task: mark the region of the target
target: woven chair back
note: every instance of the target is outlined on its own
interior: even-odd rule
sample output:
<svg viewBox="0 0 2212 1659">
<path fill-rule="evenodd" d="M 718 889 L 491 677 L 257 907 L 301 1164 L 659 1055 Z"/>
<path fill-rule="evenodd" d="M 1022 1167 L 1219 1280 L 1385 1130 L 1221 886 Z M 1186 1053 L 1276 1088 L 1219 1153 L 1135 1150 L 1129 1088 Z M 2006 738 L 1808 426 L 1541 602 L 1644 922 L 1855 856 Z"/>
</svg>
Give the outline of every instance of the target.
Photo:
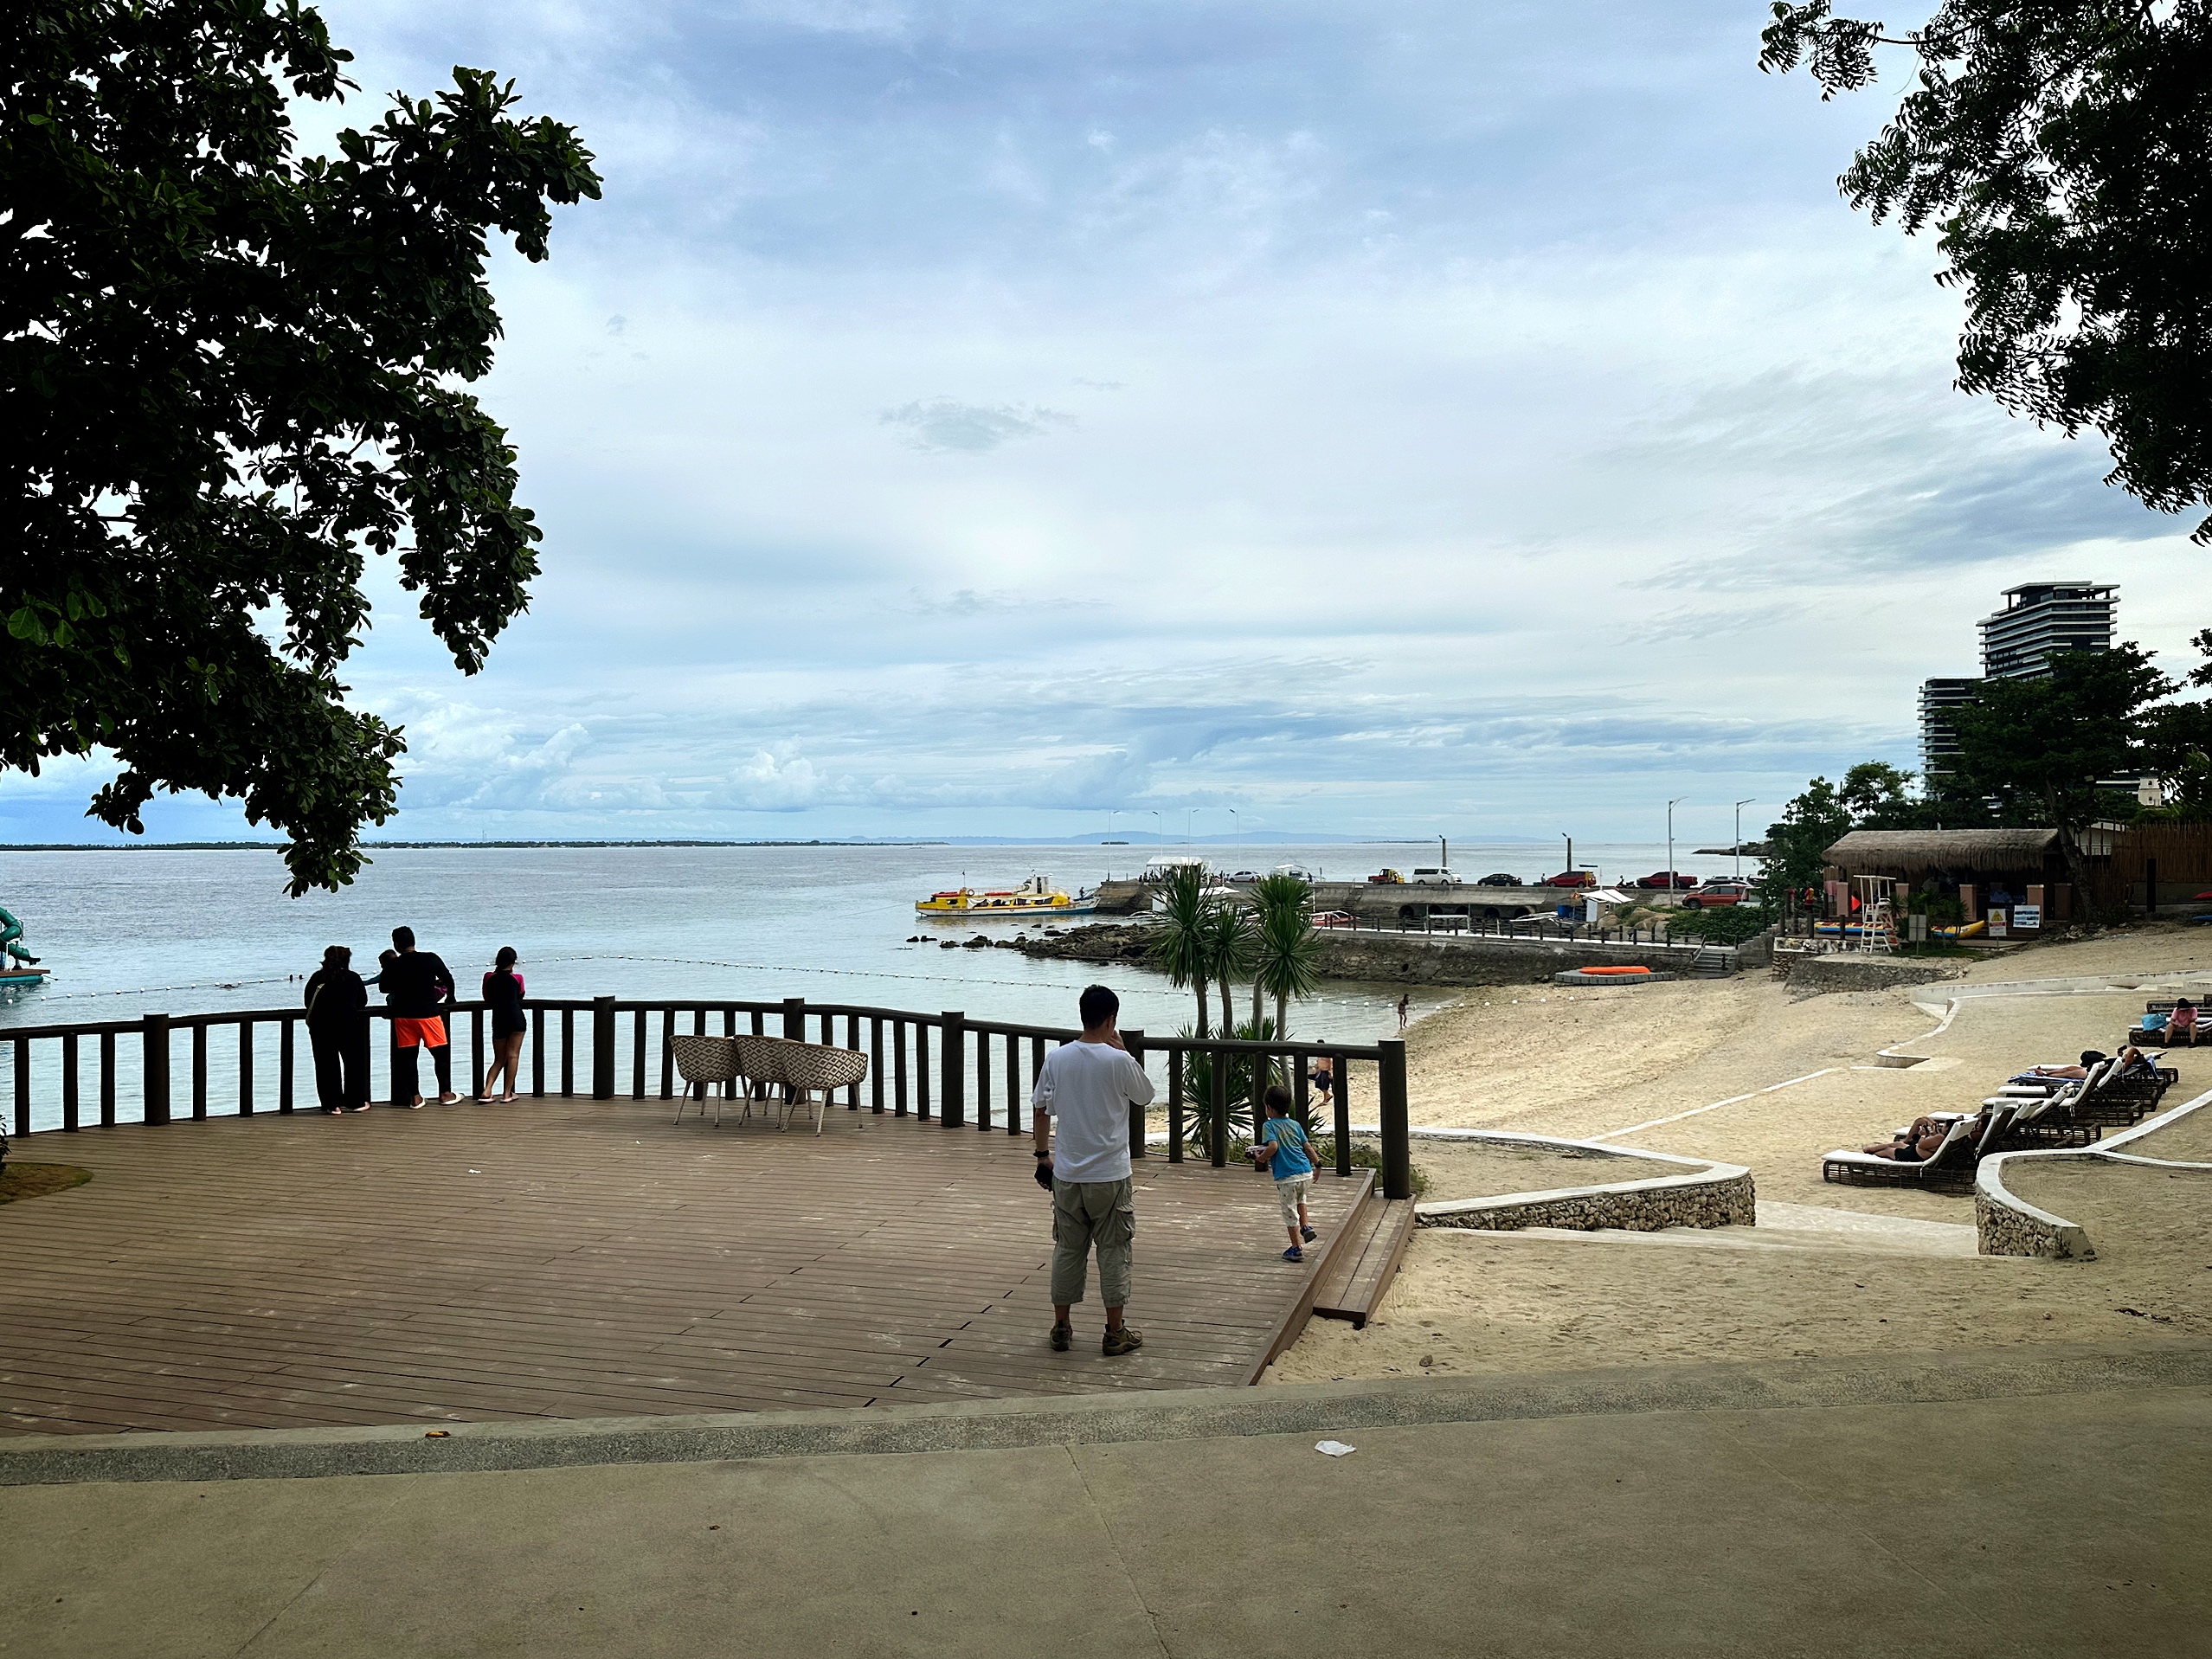
<svg viewBox="0 0 2212 1659">
<path fill-rule="evenodd" d="M 673 1060 L 678 1075 L 688 1083 L 732 1082 L 740 1073 L 736 1039 L 730 1037 L 701 1035 L 676 1035 L 672 1040 Z"/>
<path fill-rule="evenodd" d="M 732 1039 L 736 1045 L 738 1075 L 758 1083 L 776 1084 L 786 1082 L 781 1051 L 787 1046 L 783 1039 L 757 1035 L 738 1035 Z"/>
<path fill-rule="evenodd" d="M 867 1075 L 868 1058 L 859 1051 L 834 1046 L 785 1041 L 782 1045 L 786 1081 L 801 1090 L 833 1090 L 846 1088 L 862 1081 Z"/>
</svg>

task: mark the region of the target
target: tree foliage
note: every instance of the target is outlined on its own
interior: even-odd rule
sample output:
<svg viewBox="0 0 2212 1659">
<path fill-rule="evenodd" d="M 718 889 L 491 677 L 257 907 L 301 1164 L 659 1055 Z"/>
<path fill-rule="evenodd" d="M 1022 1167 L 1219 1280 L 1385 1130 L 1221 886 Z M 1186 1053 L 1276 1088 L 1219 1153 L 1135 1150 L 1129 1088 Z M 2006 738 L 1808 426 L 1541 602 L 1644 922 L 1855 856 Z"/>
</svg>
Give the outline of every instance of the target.
<svg viewBox="0 0 2212 1659">
<path fill-rule="evenodd" d="M 2157 717 L 2151 706 L 2177 689 L 2175 682 L 2151 665 L 2151 654 L 2132 642 L 2103 651 L 2074 650 L 2053 654 L 2044 677 L 1984 681 L 1975 698 L 1953 713 L 1962 783 L 1996 801 L 2005 822 L 2055 828 L 2077 891 L 2090 891 L 2080 843 L 2080 831 L 2115 809 L 2132 810 L 2099 788 L 2099 782 L 2142 771 L 2150 757 L 2144 739 Z"/>
<path fill-rule="evenodd" d="M 1208 929 L 1212 903 L 1206 894 L 1206 878 L 1202 868 L 1193 864 L 1176 866 L 1158 894 L 1158 924 L 1148 948 L 1154 963 L 1176 987 L 1193 988 L 1196 1000 L 1196 1034 L 1202 1038 L 1209 1034 L 1208 995 L 1212 977 Z"/>
<path fill-rule="evenodd" d="M 1960 388 L 2072 434 L 2093 427 L 2111 443 L 2115 482 L 2157 510 L 2180 513 L 2212 503 L 2212 265 L 2203 251 L 2212 233 L 2212 4 L 2206 0 L 1944 0 L 1923 27 L 1891 36 L 1881 23 L 1832 16 L 1829 0 L 1776 4 L 1763 38 L 1762 69 L 1787 72 L 1807 61 L 1825 98 L 1874 82 L 1878 47 L 1907 48 L 1920 61 L 1918 81 L 1878 138 L 1861 150 L 1838 182 L 1848 201 L 1880 220 L 1893 214 L 1909 234 L 1934 224 L 1947 266 L 1938 280 L 1963 291 L 1967 312 L 1958 360 Z M 2212 542 L 2212 516 L 2194 536 Z"/>
<path fill-rule="evenodd" d="M 1286 1035 L 1289 1001 L 1311 997 L 1319 989 L 1321 947 L 1311 922 L 1312 890 L 1306 879 L 1285 871 L 1264 876 L 1251 890 L 1257 920 L 1256 953 L 1253 967 L 1253 1023 L 1260 1021 L 1262 996 L 1272 997 L 1275 1006 L 1274 1029 Z"/>
<path fill-rule="evenodd" d="M 0 88 L 0 376 L 18 436 L 0 453 L 10 520 L 0 564 L 0 685 L 8 704 L 0 764 L 35 772 L 43 758 L 111 751 L 122 769 L 93 800 L 92 815 L 134 833 L 156 790 L 241 797 L 248 820 L 285 830 L 293 892 L 346 882 L 359 867 L 358 830 L 393 811 L 401 732 L 346 704 L 338 672 L 370 621 L 361 582 L 367 552 L 396 556 L 402 584 L 462 672 L 472 673 L 526 599 L 541 531 L 515 498 L 515 452 L 465 385 L 487 373 L 501 325 L 484 276 L 490 229 L 532 261 L 546 257 L 550 206 L 599 196 L 591 158 L 564 125 L 511 115 L 517 94 L 486 72 L 463 68 L 434 100 L 400 100 L 374 126 L 342 132 L 330 158 L 298 155 L 288 104 L 338 100 L 352 85 L 318 14 L 290 0 L 20 0 Z"/>
</svg>

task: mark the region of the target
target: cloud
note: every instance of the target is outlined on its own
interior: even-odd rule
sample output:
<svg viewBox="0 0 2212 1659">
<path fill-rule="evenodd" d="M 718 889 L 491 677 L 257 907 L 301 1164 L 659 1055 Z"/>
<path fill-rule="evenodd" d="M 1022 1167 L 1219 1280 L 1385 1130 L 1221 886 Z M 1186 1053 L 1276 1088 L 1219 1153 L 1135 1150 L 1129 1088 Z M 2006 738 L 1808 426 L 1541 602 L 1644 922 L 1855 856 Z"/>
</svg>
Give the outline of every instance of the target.
<svg viewBox="0 0 2212 1659">
<path fill-rule="evenodd" d="M 910 447 L 929 453 L 985 453 L 1013 440 L 1045 436 L 1055 428 L 1072 425 L 1071 417 L 1050 408 L 1013 404 L 993 406 L 963 404 L 942 398 L 913 402 L 883 412 L 881 423 L 905 428 Z"/>
<path fill-rule="evenodd" d="M 2104 456 L 1952 390 L 1958 301 L 1928 280 L 1938 255 L 1839 204 L 1833 177 L 1883 114 L 1876 94 L 1823 105 L 1802 79 L 1759 76 L 1740 13 L 1603 1 L 1572 31 L 1543 8 L 1344 7 L 788 0 L 582 9 L 565 0 L 350 0 L 331 20 L 363 86 L 430 92 L 462 61 L 517 75 L 527 112 L 576 123 L 609 179 L 606 201 L 558 212 L 550 261 L 493 260 L 505 339 L 481 395 L 513 435 L 544 571 L 481 677 L 458 680 L 381 563 L 376 630 L 349 673 L 359 702 L 408 723 L 403 834 L 1052 833 L 1100 810 L 1213 804 L 1318 829 L 1641 833 L 1671 796 L 1775 796 L 1871 754 L 1911 766 L 1919 680 L 1973 669 L 1973 624 L 2015 581 L 2078 576 L 2124 583 L 2124 631 L 2193 661 L 2185 530 L 2100 484 Z"/>
</svg>

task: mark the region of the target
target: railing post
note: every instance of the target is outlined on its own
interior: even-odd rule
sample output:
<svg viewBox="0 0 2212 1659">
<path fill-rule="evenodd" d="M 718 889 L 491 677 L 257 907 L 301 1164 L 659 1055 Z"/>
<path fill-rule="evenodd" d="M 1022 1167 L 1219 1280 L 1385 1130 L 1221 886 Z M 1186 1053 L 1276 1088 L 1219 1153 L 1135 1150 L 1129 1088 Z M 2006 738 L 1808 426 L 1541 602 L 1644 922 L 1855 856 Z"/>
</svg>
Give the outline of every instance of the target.
<svg viewBox="0 0 2212 1659">
<path fill-rule="evenodd" d="M 961 1127 L 966 1120 L 964 1071 L 966 1054 L 964 1013 L 951 1010 L 942 1014 L 942 1027 L 940 1042 L 941 1083 L 939 1116 L 942 1127 Z"/>
<path fill-rule="evenodd" d="M 1148 1157 L 1148 1122 L 1146 1107 L 1132 1105 L 1129 1126 L 1129 1154 L 1133 1161 Z M 1141 1029 L 1125 1031 L 1122 1034 L 1128 1052 L 1141 1069 L 1144 1064 L 1145 1034 Z"/>
<path fill-rule="evenodd" d="M 1403 1038 L 1386 1038 L 1379 1043 L 1379 1105 L 1385 1198 L 1391 1199 L 1411 1199 L 1410 1144 L 1405 1045 Z"/>
<path fill-rule="evenodd" d="M 1209 1133 L 1212 1167 L 1219 1168 L 1226 1166 L 1229 1084 L 1227 1053 L 1216 1048 L 1210 1056 L 1209 1076 L 1210 1085 Z"/>
<path fill-rule="evenodd" d="M 1179 1048 L 1170 1048 L 1168 1061 L 1168 1160 L 1172 1165 L 1185 1162 L 1184 1051 Z"/>
<path fill-rule="evenodd" d="M 167 1124 L 170 1120 L 170 1016 L 166 1013 L 148 1013 L 142 1017 L 143 1063 L 142 1066 L 143 1120 L 147 1124 Z"/>
<path fill-rule="evenodd" d="M 19 1139 L 28 1138 L 31 1132 L 31 1101 L 30 1039 L 18 1037 L 13 1043 L 14 1126 L 13 1134 Z"/>
<path fill-rule="evenodd" d="M 610 995 L 594 997 L 592 1013 L 592 1097 L 596 1100 L 613 1099 L 615 1088 L 616 1049 L 614 998 Z"/>
<path fill-rule="evenodd" d="M 804 1041 L 806 1038 L 805 1019 L 806 1001 L 803 997 L 785 998 L 782 1006 L 783 1037 L 789 1040 Z"/>
<path fill-rule="evenodd" d="M 287 1014 L 280 1023 L 279 1072 L 279 1112 L 284 1115 L 293 1114 L 295 1105 L 296 1016 Z"/>
</svg>

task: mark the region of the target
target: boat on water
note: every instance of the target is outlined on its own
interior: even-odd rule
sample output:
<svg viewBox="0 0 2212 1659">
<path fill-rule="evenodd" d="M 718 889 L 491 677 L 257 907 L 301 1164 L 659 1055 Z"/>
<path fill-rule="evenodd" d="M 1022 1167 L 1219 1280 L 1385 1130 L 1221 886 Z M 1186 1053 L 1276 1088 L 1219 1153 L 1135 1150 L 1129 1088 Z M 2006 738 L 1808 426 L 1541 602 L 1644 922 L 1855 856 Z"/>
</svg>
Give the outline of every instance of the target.
<svg viewBox="0 0 2212 1659">
<path fill-rule="evenodd" d="M 967 887 L 938 891 L 915 903 L 917 915 L 968 920 L 1089 915 L 1096 910 L 1095 894 L 1085 892 L 1072 895 L 1052 886 L 1046 877 L 1034 875 L 1017 889 L 977 891 Z"/>
</svg>

